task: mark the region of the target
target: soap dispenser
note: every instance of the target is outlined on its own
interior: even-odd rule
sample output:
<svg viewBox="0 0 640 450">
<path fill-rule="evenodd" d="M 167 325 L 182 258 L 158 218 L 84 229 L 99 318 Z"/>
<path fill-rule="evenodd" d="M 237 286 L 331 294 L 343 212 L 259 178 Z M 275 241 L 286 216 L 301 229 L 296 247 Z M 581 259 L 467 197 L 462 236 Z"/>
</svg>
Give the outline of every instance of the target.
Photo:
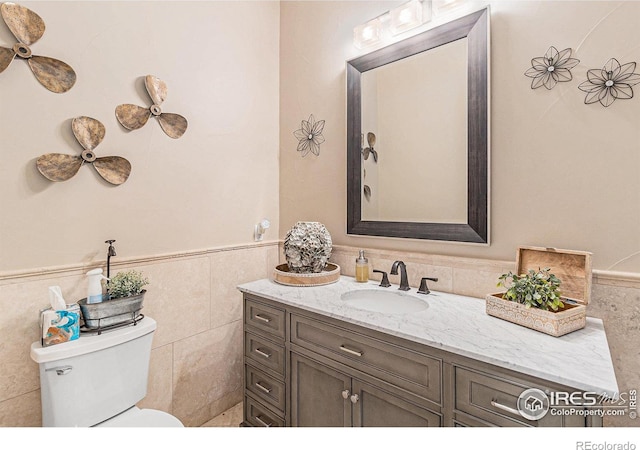
<svg viewBox="0 0 640 450">
<path fill-rule="evenodd" d="M 101 303 L 103 300 L 103 296 L 101 280 L 104 279 L 109 279 L 103 275 L 103 271 L 100 267 L 89 271 L 85 274 L 88 276 L 88 280 L 87 303 L 90 304 Z"/>
<path fill-rule="evenodd" d="M 364 250 L 359 250 L 359 256 L 356 260 L 356 282 L 367 282 L 369 279 L 369 270 L 368 259 L 364 255 Z"/>
</svg>

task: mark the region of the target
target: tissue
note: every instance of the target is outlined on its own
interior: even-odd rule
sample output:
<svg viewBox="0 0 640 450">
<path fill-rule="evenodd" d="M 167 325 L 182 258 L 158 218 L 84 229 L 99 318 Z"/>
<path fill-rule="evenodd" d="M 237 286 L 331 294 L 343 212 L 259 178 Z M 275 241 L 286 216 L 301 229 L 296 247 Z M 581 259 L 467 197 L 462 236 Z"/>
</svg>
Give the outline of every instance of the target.
<svg viewBox="0 0 640 450">
<path fill-rule="evenodd" d="M 55 311 L 66 310 L 66 303 L 63 298 L 60 286 L 49 286 L 49 297 L 51 308 Z"/>
<path fill-rule="evenodd" d="M 42 338 L 41 342 L 43 346 L 48 346 L 79 339 L 80 328 L 79 324 L 80 320 L 80 312 L 78 304 L 67 305 L 63 297 L 59 286 L 49 286 L 49 299 L 51 307 L 41 312 L 41 321 Z"/>
</svg>

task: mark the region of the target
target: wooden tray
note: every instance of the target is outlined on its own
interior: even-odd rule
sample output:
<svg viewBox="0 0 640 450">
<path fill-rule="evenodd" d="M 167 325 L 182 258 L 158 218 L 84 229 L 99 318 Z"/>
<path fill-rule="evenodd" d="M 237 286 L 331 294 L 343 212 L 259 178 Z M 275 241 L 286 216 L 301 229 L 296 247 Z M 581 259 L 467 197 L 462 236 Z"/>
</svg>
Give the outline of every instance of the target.
<svg viewBox="0 0 640 450">
<path fill-rule="evenodd" d="M 274 281 L 280 284 L 291 286 L 305 286 L 309 287 L 314 286 L 320 286 L 334 283 L 338 281 L 340 277 L 340 266 L 332 263 L 328 263 L 321 273 L 298 273 L 290 272 L 287 264 L 279 264 L 274 270 Z"/>
</svg>

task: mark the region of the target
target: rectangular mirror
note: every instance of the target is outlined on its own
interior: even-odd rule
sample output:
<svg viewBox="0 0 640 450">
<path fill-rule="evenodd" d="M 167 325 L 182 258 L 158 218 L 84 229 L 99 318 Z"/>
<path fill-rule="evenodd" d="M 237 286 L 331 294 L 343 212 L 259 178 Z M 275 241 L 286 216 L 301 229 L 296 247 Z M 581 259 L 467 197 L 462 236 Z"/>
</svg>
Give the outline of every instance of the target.
<svg viewBox="0 0 640 450">
<path fill-rule="evenodd" d="M 347 62 L 348 158 L 348 203 L 347 232 L 353 234 L 484 243 L 488 243 L 488 70 L 489 12 L 487 8 Z"/>
</svg>

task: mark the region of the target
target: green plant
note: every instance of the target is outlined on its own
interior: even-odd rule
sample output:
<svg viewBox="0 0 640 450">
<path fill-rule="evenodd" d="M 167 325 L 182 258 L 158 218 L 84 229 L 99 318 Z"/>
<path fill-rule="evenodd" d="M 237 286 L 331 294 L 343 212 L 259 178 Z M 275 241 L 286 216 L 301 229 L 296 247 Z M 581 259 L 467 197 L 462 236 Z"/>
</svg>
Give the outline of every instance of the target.
<svg viewBox="0 0 640 450">
<path fill-rule="evenodd" d="M 504 274 L 499 277 L 498 287 L 505 287 L 508 288 L 502 298 L 524 304 L 527 308 L 533 307 L 545 310 L 551 310 L 555 311 L 565 307 L 561 300 L 561 293 L 559 289 L 561 282 L 554 274 L 550 272 L 550 268 L 536 270 L 530 269 L 527 274 L 515 275 L 511 272 Z"/>
<path fill-rule="evenodd" d="M 111 277 L 107 284 L 110 298 L 112 299 L 131 296 L 141 293 L 144 286 L 149 284 L 148 279 L 140 272 L 133 270 L 123 271 Z"/>
</svg>

